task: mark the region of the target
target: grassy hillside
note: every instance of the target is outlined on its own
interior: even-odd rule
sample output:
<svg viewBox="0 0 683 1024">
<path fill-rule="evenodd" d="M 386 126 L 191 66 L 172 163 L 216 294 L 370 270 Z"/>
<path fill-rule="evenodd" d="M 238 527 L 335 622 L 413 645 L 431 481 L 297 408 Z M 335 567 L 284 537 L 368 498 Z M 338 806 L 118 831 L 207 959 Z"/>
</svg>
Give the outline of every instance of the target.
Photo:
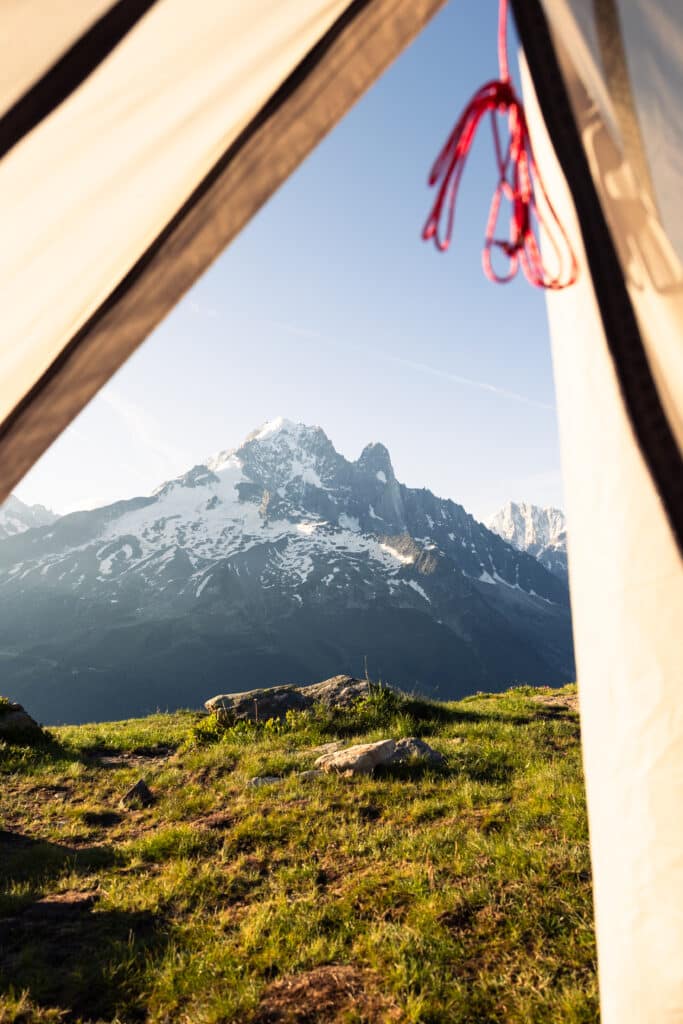
<svg viewBox="0 0 683 1024">
<path fill-rule="evenodd" d="M 591 1022 L 597 1019 L 594 936 L 578 723 L 573 692 L 522 689 L 446 704 L 400 701 L 383 691 L 348 712 L 297 714 L 282 726 L 242 724 L 219 733 L 210 720 L 189 712 L 110 724 L 54 729 L 47 744 L 29 747 L 0 745 L 0 1022 L 77 1021 L 284 1024 L 288 1022 L 421 1022 L 425 1024 Z M 313 766 L 315 746 L 335 737 L 353 741 L 419 734 L 447 757 L 443 768 L 400 767 L 373 778 L 297 778 L 293 773 Z M 149 808 L 120 809 L 119 797 L 142 776 L 157 798 Z M 279 783 L 249 788 L 249 778 L 280 775 Z"/>
</svg>

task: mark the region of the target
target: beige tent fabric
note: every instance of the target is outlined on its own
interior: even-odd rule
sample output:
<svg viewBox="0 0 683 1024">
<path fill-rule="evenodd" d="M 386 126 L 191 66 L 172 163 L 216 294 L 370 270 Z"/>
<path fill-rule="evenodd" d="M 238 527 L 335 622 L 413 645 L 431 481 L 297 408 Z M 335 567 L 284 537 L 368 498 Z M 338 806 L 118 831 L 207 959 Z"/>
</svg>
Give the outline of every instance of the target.
<svg viewBox="0 0 683 1024">
<path fill-rule="evenodd" d="M 544 181 L 580 260 L 580 281 L 568 291 L 548 294 L 568 522 L 570 578 L 592 852 L 603 1024 L 680 1024 L 683 1018 L 683 702 L 681 698 L 683 566 L 663 508 L 633 434 L 605 338 L 572 201 L 538 110 L 529 77 L 525 74 L 525 92 L 533 144 Z M 626 274 L 628 287 L 665 409 L 680 441 L 683 382 L 680 359 L 683 333 L 678 266 L 668 225 L 644 199 L 621 155 L 617 112 L 602 105 L 607 92 L 596 56 L 597 32 L 588 30 L 592 5 L 551 0 L 546 8 L 595 182 Z"/>
<path fill-rule="evenodd" d="M 0 49 L 2 53 L 0 64 L 0 115 L 4 112 L 52 66 L 87 29 L 113 5 L 113 0 L 2 0 L 0 7 Z"/>
<path fill-rule="evenodd" d="M 345 8 L 349 0 L 251 0 L 247 15 L 240 0 L 203 0 L 189 10 L 187 0 L 164 0 L 151 11 L 81 87 L 38 128 L 13 149 L 0 164 L 0 221 L 3 227 L 0 255 L 0 281 L 9 301 L 4 301 L 0 352 L 0 422 L 4 418 L 148 246 L 245 125 Z"/>
<path fill-rule="evenodd" d="M 626 278 L 648 357 L 671 428 L 683 451 L 683 218 L 681 211 L 683 178 L 683 5 L 677 0 L 555 0 L 545 5 L 555 39 L 563 42 L 565 77 L 571 87 L 571 99 L 595 182 Z M 611 55 L 602 51 L 596 16 L 602 7 L 614 7 L 622 38 L 624 54 L 643 151 L 639 161 L 630 153 L 629 126 L 614 89 L 605 70 Z M 647 182 L 635 164 L 641 161 L 647 165 Z"/>
</svg>

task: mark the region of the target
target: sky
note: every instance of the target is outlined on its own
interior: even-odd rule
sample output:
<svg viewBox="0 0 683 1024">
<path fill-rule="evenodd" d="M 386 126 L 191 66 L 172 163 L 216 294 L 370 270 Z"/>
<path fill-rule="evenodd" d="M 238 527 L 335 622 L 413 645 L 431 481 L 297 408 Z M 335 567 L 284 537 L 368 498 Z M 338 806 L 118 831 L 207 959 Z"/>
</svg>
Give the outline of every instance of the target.
<svg viewBox="0 0 683 1024">
<path fill-rule="evenodd" d="M 341 453 L 354 460 L 370 440 L 388 446 L 398 480 L 457 501 L 483 520 L 510 499 L 562 507 L 554 394 L 544 295 L 521 279 L 505 286 L 491 284 L 483 275 L 480 257 L 489 202 L 496 182 L 490 130 L 482 128 L 466 168 L 459 199 L 454 243 L 445 255 L 419 237 L 433 198 L 426 182 L 429 169 L 470 94 L 496 74 L 496 0 L 459 0 L 449 3 L 276 194 L 144 344 L 56 442 L 15 491 L 23 501 L 43 503 L 60 514 L 146 493 L 220 450 L 236 446 L 257 426 L 278 416 L 321 426 Z"/>
</svg>

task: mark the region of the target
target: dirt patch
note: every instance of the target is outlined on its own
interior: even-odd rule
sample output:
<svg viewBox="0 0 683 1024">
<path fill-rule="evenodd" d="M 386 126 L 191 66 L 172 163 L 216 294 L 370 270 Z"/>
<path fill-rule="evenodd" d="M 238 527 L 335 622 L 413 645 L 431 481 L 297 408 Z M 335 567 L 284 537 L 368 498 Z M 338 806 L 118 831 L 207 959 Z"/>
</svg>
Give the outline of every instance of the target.
<svg viewBox="0 0 683 1024">
<path fill-rule="evenodd" d="M 399 1024 L 404 1018 L 396 1003 L 380 993 L 377 974 L 351 966 L 329 965 L 278 980 L 267 987 L 251 1024 L 341 1024 L 353 1010 L 355 1020 L 364 1024 Z"/>
<path fill-rule="evenodd" d="M 579 712 L 578 694 L 551 694 L 547 695 L 542 695 L 534 696 L 530 699 L 535 703 L 561 711 L 565 710 L 575 713 Z"/>
<path fill-rule="evenodd" d="M 83 812 L 82 817 L 84 824 L 91 828 L 110 828 L 123 822 L 123 815 L 115 811 L 107 810 L 101 810 L 99 811 L 87 811 Z"/>
<path fill-rule="evenodd" d="M 176 755 L 176 748 L 161 744 L 146 746 L 139 746 L 130 750 L 122 750 L 105 746 L 95 746 L 87 748 L 83 752 L 86 762 L 95 767 L 111 769 L 137 767 L 156 767 L 170 760 Z"/>
<path fill-rule="evenodd" d="M 195 828 L 205 829 L 213 831 L 222 831 L 231 828 L 235 822 L 235 816 L 224 812 L 215 812 L 196 819 L 192 824 Z"/>
<path fill-rule="evenodd" d="M 69 890 L 58 894 L 51 894 L 40 899 L 29 906 L 22 915 L 25 920 L 36 921 L 62 921 L 79 917 L 92 908 L 99 895 L 96 890 L 86 891 Z"/>
</svg>

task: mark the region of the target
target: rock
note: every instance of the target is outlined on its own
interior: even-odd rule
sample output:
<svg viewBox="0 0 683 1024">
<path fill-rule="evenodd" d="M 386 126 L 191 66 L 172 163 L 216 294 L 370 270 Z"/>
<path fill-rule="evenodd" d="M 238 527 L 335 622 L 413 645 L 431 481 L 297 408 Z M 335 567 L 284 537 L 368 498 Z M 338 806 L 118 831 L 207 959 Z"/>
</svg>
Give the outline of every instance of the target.
<svg viewBox="0 0 683 1024">
<path fill-rule="evenodd" d="M 313 781 L 324 776 L 325 772 L 321 769 L 313 769 L 297 773 L 296 778 L 303 782 Z"/>
<path fill-rule="evenodd" d="M 433 764 L 441 764 L 444 760 L 443 755 L 429 746 L 426 742 L 416 737 L 407 737 L 396 741 L 395 746 L 395 750 L 391 761 L 386 763 L 395 764 L 401 764 L 417 760 Z"/>
<path fill-rule="evenodd" d="M 283 781 L 281 777 L 271 776 L 263 776 L 261 777 L 256 777 L 249 780 L 246 784 L 247 788 L 259 788 L 263 786 L 279 783 Z"/>
<path fill-rule="evenodd" d="M 228 721 L 237 720 L 264 721 L 273 718 L 284 718 L 288 710 L 304 710 L 312 706 L 312 701 L 304 697 L 295 686 L 278 686 L 270 688 L 259 689 L 238 693 L 218 695 L 204 703 L 207 710 L 215 712 L 218 719 Z"/>
<path fill-rule="evenodd" d="M 10 737 L 25 738 L 35 737 L 44 735 L 42 729 L 20 704 L 0 698 L 0 739 L 6 739 Z"/>
<path fill-rule="evenodd" d="M 347 775 L 362 774 L 370 774 L 379 766 L 391 763 L 397 745 L 394 740 L 388 739 L 371 743 L 355 745 L 351 747 L 321 755 L 314 764 L 325 772 L 334 772 Z"/>
<path fill-rule="evenodd" d="M 344 742 L 340 740 L 336 740 L 311 748 L 306 752 L 310 754 L 321 755 L 336 751 L 344 747 Z"/>
<path fill-rule="evenodd" d="M 219 719 L 232 720 L 247 719 L 252 721 L 273 718 L 283 718 L 289 710 L 308 710 L 318 703 L 331 707 L 349 707 L 358 699 L 367 696 L 377 688 L 371 682 L 346 675 L 339 675 L 318 683 L 305 686 L 284 685 L 248 691 L 218 695 L 204 702 L 206 709 L 215 713 Z"/>
<path fill-rule="evenodd" d="M 123 796 L 120 801 L 120 807 L 131 809 L 150 806 L 154 801 L 154 796 L 144 780 L 140 779 L 137 783 L 128 790 Z"/>
<path fill-rule="evenodd" d="M 367 697 L 371 692 L 376 691 L 377 687 L 366 679 L 359 679 L 346 675 L 337 675 L 319 683 L 298 688 L 300 692 L 313 703 L 320 703 L 328 707 L 349 707 L 360 698 Z"/>
<path fill-rule="evenodd" d="M 389 739 L 366 744 L 357 745 L 343 749 L 333 749 L 322 753 L 315 761 L 315 766 L 325 772 L 335 772 L 347 775 L 358 774 L 369 774 L 380 766 L 388 766 L 408 763 L 415 760 L 437 765 L 444 761 L 443 755 L 429 746 L 426 742 L 416 737 L 409 737 L 397 740 Z M 326 746 L 337 747 L 335 743 Z"/>
</svg>

